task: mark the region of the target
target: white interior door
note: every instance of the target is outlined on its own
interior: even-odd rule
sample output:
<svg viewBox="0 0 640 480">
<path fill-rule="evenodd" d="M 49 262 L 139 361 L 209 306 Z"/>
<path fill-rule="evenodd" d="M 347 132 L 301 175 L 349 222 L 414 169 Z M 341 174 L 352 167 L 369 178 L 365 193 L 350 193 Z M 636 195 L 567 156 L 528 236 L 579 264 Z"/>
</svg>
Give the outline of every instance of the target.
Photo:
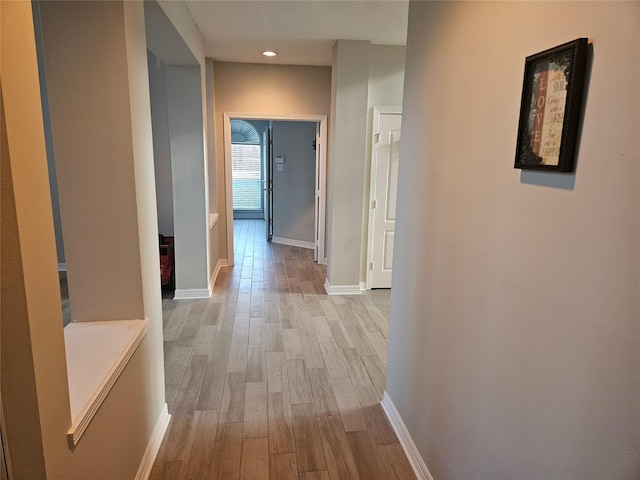
<svg viewBox="0 0 640 480">
<path fill-rule="evenodd" d="M 369 242 L 368 257 L 369 263 L 367 288 L 390 288 L 391 284 L 395 230 L 397 186 L 401 127 L 401 113 L 382 113 L 376 111 L 374 117 L 374 127 L 371 174 L 371 199 L 369 221 Z"/>
</svg>

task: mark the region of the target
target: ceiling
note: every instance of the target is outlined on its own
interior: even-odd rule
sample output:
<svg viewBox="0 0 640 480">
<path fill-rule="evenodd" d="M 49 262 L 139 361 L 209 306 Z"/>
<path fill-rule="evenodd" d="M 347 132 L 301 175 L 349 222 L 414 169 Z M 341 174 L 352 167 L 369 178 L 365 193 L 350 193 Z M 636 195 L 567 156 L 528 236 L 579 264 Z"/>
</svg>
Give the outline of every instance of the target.
<svg viewBox="0 0 640 480">
<path fill-rule="evenodd" d="M 332 47 L 337 39 L 368 40 L 375 44 L 404 45 L 406 40 L 408 0 L 381 0 L 377 1 L 361 0 L 340 1 L 334 0 L 211 0 L 207 1 L 185 0 L 186 4 L 205 42 L 205 55 L 219 61 L 251 63 L 271 63 L 295 65 L 331 65 Z M 278 57 L 266 58 L 260 53 L 266 50 L 277 51 Z"/>
</svg>

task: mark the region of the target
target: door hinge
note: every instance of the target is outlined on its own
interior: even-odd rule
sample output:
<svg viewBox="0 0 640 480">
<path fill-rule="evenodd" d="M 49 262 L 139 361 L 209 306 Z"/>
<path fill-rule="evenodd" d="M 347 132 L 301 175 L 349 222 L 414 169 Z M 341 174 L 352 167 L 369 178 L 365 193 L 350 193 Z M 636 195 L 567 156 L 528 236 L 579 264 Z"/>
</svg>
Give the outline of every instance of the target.
<svg viewBox="0 0 640 480">
<path fill-rule="evenodd" d="M 374 209 L 375 209 L 377 205 L 377 201 L 375 200 L 373 200 L 372 203 L 371 208 Z"/>
<path fill-rule="evenodd" d="M 374 266 L 374 264 L 372 261 L 370 264 L 370 270 L 373 270 Z"/>
<path fill-rule="evenodd" d="M 375 134 L 374 135 L 374 139 L 375 143 L 379 143 L 380 138 L 380 134 L 379 132 Z"/>
</svg>

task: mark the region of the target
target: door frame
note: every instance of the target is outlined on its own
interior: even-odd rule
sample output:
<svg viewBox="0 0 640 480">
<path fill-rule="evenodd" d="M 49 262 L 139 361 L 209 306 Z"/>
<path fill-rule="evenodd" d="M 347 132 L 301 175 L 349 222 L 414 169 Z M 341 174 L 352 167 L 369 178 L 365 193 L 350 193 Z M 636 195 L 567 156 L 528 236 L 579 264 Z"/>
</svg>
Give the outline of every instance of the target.
<svg viewBox="0 0 640 480">
<path fill-rule="evenodd" d="M 318 254 L 318 263 L 325 263 L 326 188 L 327 136 L 327 115 L 281 114 L 264 114 L 237 112 L 223 112 L 223 128 L 225 179 L 226 222 L 227 234 L 227 259 L 229 267 L 234 265 L 233 225 L 232 172 L 231 145 L 231 119 L 290 121 L 320 123 L 320 167 L 317 171 L 315 196 L 319 197 L 319 208 L 315 211 L 316 217 L 315 223 L 318 227 L 316 242 Z"/>
<path fill-rule="evenodd" d="M 261 166 L 263 173 L 263 209 L 264 213 L 263 217 L 265 221 L 265 239 L 269 242 L 272 238 L 272 186 L 273 168 L 271 142 L 271 122 L 269 122 L 269 126 L 262 132 L 262 144 L 261 161 L 263 162 Z"/>
<path fill-rule="evenodd" d="M 366 276 L 365 287 L 368 291 L 372 289 L 372 271 L 370 266 L 373 261 L 374 233 L 375 213 L 373 206 L 376 197 L 376 189 L 375 189 L 377 173 L 378 151 L 378 139 L 380 124 L 380 117 L 385 114 L 402 115 L 402 107 L 373 107 L 373 118 L 371 142 L 371 157 L 370 174 L 368 212 L 368 227 L 367 250 Z"/>
</svg>

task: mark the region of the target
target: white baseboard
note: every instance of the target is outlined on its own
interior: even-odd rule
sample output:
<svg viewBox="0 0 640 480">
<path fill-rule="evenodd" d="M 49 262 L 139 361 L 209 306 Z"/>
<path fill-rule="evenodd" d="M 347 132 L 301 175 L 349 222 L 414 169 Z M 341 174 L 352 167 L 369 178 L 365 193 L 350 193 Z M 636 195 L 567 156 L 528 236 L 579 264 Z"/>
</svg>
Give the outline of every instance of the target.
<svg viewBox="0 0 640 480">
<path fill-rule="evenodd" d="M 304 248 L 309 249 L 315 249 L 315 243 L 311 242 L 304 241 L 273 236 L 271 240 L 274 243 L 282 244 L 292 246 Z"/>
<path fill-rule="evenodd" d="M 385 390 L 381 405 L 387 417 L 395 432 L 413 470 L 419 480 L 434 480 L 412 439 L 412 438 L 393 402 Z"/>
<path fill-rule="evenodd" d="M 176 289 L 174 295 L 174 300 L 199 299 L 210 298 L 209 288 L 202 288 L 200 289 Z"/>
<path fill-rule="evenodd" d="M 326 278 L 324 284 L 327 294 L 332 295 L 358 295 L 363 293 L 359 285 L 336 285 L 332 286 Z"/>
<path fill-rule="evenodd" d="M 359 282 L 359 287 L 361 291 L 365 291 L 367 290 L 366 286 L 366 282 Z"/>
<path fill-rule="evenodd" d="M 209 295 L 210 297 L 213 293 L 213 289 L 215 285 L 216 280 L 221 268 L 224 267 L 228 266 L 227 261 L 226 259 L 219 259 L 209 280 Z"/>
<path fill-rule="evenodd" d="M 67 268 L 66 263 L 58 263 L 58 271 L 62 272 L 66 272 L 67 270 Z"/>
<path fill-rule="evenodd" d="M 151 472 L 158 452 L 168 426 L 171 416 L 168 412 L 168 405 L 165 403 L 158 418 L 145 452 L 134 480 L 147 480 L 149 477 Z"/>
</svg>

